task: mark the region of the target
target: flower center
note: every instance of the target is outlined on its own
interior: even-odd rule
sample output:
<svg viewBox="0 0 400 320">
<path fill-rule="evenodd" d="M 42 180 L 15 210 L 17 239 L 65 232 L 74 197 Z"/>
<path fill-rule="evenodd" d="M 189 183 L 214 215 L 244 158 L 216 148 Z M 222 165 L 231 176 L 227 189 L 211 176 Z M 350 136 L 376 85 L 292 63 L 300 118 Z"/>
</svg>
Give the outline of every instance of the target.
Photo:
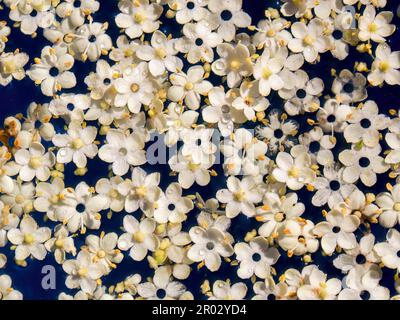
<svg viewBox="0 0 400 320">
<path fill-rule="evenodd" d="M 369 166 L 370 164 L 370 160 L 366 157 L 362 157 L 359 159 L 359 163 L 360 167 L 365 168 Z"/>
<path fill-rule="evenodd" d="M 145 20 L 145 16 L 141 13 L 137 12 L 136 14 L 135 12 L 134 19 L 135 22 L 140 24 L 141 23 Z"/>
<path fill-rule="evenodd" d="M 240 202 L 243 201 L 243 200 L 245 196 L 244 192 L 241 190 L 239 191 L 234 193 L 233 195 L 235 200 Z"/>
<path fill-rule="evenodd" d="M 101 259 L 105 257 L 106 255 L 105 251 L 103 250 L 99 250 L 96 255 L 97 255 L 97 257 Z"/>
<path fill-rule="evenodd" d="M 364 119 L 361 120 L 360 123 L 362 127 L 366 129 L 367 127 L 368 129 L 371 125 L 371 123 L 369 119 L 364 118 Z"/>
<path fill-rule="evenodd" d="M 254 253 L 252 256 L 252 260 L 255 262 L 257 262 L 261 260 L 261 255 L 258 253 Z"/>
<path fill-rule="evenodd" d="M 307 35 L 303 40 L 303 43 L 307 46 L 311 46 L 315 41 L 315 40 L 311 35 Z"/>
<path fill-rule="evenodd" d="M 288 175 L 293 178 L 297 178 L 299 176 L 300 172 L 300 171 L 297 167 L 293 167 L 288 171 Z"/>
<path fill-rule="evenodd" d="M 387 61 L 381 61 L 379 64 L 379 69 L 380 71 L 385 73 L 386 72 L 389 70 L 390 66 L 389 62 Z"/>
<path fill-rule="evenodd" d="M 369 32 L 374 33 L 378 30 L 378 27 L 376 23 L 373 23 L 369 24 L 368 28 Z"/>
<path fill-rule="evenodd" d="M 193 83 L 189 82 L 188 81 L 185 85 L 185 90 L 189 91 L 193 89 L 194 87 Z"/>
<path fill-rule="evenodd" d="M 38 169 L 42 164 L 42 160 L 40 156 L 36 156 L 32 157 L 29 161 L 29 166 L 33 169 Z"/>
<path fill-rule="evenodd" d="M 143 243 L 145 238 L 144 234 L 140 231 L 138 231 L 133 234 L 133 240 L 138 243 Z"/>
<path fill-rule="evenodd" d="M 229 21 L 232 17 L 232 13 L 228 10 L 223 10 L 221 13 L 221 19 L 225 21 Z"/>
<path fill-rule="evenodd" d="M 209 242 L 206 244 L 206 248 L 209 250 L 213 250 L 215 246 L 213 242 Z"/>
<path fill-rule="evenodd" d="M 80 268 L 78 271 L 78 275 L 81 277 L 85 277 L 88 273 L 88 269 L 86 268 Z"/>
<path fill-rule="evenodd" d="M 297 90 L 296 94 L 299 99 L 303 99 L 305 98 L 307 93 L 306 92 L 304 89 L 300 89 L 298 90 Z"/>
<path fill-rule="evenodd" d="M 156 296 L 160 299 L 161 299 L 165 298 L 166 294 L 166 291 L 163 289 L 158 289 L 156 292 Z"/>
<path fill-rule="evenodd" d="M 331 190 L 336 191 L 340 189 L 340 184 L 337 180 L 334 180 L 330 181 L 329 185 Z"/>
<path fill-rule="evenodd" d="M 269 68 L 270 67 L 264 67 L 263 69 L 262 76 L 264 79 L 268 79 L 273 73 Z"/>
<path fill-rule="evenodd" d="M 167 53 L 163 48 L 160 48 L 156 49 L 156 56 L 160 58 L 161 59 L 165 59 L 166 55 L 167 57 Z"/>
<path fill-rule="evenodd" d="M 282 138 L 283 136 L 283 131 L 281 129 L 278 129 L 274 130 L 274 137 L 278 139 Z"/>
<path fill-rule="evenodd" d="M 366 259 L 364 255 L 360 254 L 359 253 L 356 257 L 356 260 L 357 264 L 364 264 L 366 261 Z"/>
<path fill-rule="evenodd" d="M 126 156 L 128 152 L 126 148 L 124 147 L 120 148 L 118 151 L 119 155 L 124 156 Z"/>
<path fill-rule="evenodd" d="M 170 211 L 174 211 L 176 207 L 175 205 L 171 203 L 171 204 L 168 205 L 168 210 Z"/>
<path fill-rule="evenodd" d="M 57 239 L 55 242 L 55 246 L 58 248 L 62 248 L 64 245 L 64 243 L 62 239 Z"/>
<path fill-rule="evenodd" d="M 77 204 L 76 209 L 77 212 L 79 213 L 83 213 L 85 210 L 85 205 L 81 203 L 79 204 Z"/>
<path fill-rule="evenodd" d="M 277 222 L 281 222 L 285 220 L 286 219 L 286 215 L 283 213 L 279 212 L 280 213 L 276 213 L 274 216 L 275 221 Z"/>
<path fill-rule="evenodd" d="M 396 211 L 400 212 L 400 202 L 396 202 L 393 207 L 395 211 Z"/>
</svg>

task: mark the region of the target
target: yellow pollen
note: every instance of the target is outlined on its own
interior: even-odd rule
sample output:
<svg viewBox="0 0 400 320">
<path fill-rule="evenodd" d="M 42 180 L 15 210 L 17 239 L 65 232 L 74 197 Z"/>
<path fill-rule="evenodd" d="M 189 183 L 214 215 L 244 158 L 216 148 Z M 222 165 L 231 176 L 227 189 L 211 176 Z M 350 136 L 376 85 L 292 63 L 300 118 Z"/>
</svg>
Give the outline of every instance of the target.
<svg viewBox="0 0 400 320">
<path fill-rule="evenodd" d="M 369 32 L 374 33 L 378 30 L 378 27 L 376 23 L 371 23 L 370 25 L 369 23 L 368 30 Z"/>
<path fill-rule="evenodd" d="M 284 214 L 280 212 L 278 213 L 276 213 L 274 217 L 275 221 L 278 222 L 282 222 L 285 218 Z"/>
<path fill-rule="evenodd" d="M 15 197 L 15 202 L 18 204 L 22 204 L 25 200 L 23 195 L 20 194 Z"/>
<path fill-rule="evenodd" d="M 141 23 L 145 20 L 145 16 L 141 13 L 137 12 L 139 13 L 135 13 L 134 17 L 134 21 L 137 23 Z"/>
<path fill-rule="evenodd" d="M 73 140 L 72 143 L 72 147 L 75 149 L 79 149 L 84 146 L 84 145 L 83 141 L 79 138 L 77 138 Z"/>
<path fill-rule="evenodd" d="M 393 208 L 395 208 L 393 209 L 400 212 L 400 202 L 396 202 L 398 203 L 395 203 Z"/>
<path fill-rule="evenodd" d="M 239 68 L 241 66 L 241 62 L 240 61 L 235 59 L 236 60 L 232 60 L 230 63 L 230 65 L 231 69 L 235 70 Z"/>
<path fill-rule="evenodd" d="M 98 258 L 103 258 L 107 255 L 106 254 L 104 250 L 99 250 L 96 255 L 97 255 Z"/>
<path fill-rule="evenodd" d="M 11 74 L 15 72 L 17 68 L 15 62 L 12 60 L 5 60 L 2 64 L 2 69 L 3 73 L 7 74 Z"/>
<path fill-rule="evenodd" d="M 298 168 L 294 167 L 293 167 L 288 171 L 288 175 L 293 178 L 297 178 L 299 176 L 300 170 Z"/>
<path fill-rule="evenodd" d="M 131 91 L 134 93 L 138 92 L 140 88 L 138 84 L 135 83 L 131 85 Z"/>
<path fill-rule="evenodd" d="M 189 82 L 188 81 L 185 85 L 185 89 L 188 90 L 188 91 L 193 89 L 194 87 L 193 83 Z"/>
<path fill-rule="evenodd" d="M 138 232 L 134 233 L 132 237 L 135 242 L 139 243 L 143 243 L 144 241 L 145 235 L 140 231 L 136 231 Z"/>
<path fill-rule="evenodd" d="M 303 39 L 303 43 L 308 46 L 312 45 L 313 44 L 315 40 L 312 36 L 308 35 Z"/>
<path fill-rule="evenodd" d="M 81 277 L 83 277 L 87 275 L 88 271 L 88 269 L 86 268 L 82 268 L 78 270 L 78 275 Z"/>
<path fill-rule="evenodd" d="M 274 37 L 276 35 L 276 31 L 272 29 L 271 29 L 267 31 L 267 36 L 270 37 Z"/>
<path fill-rule="evenodd" d="M 268 79 L 273 73 L 272 72 L 268 67 L 264 67 L 263 69 L 262 76 L 264 79 Z"/>
<path fill-rule="evenodd" d="M 24 243 L 28 245 L 29 245 L 33 244 L 35 240 L 34 239 L 33 235 L 29 234 L 25 234 L 24 237 Z"/>
<path fill-rule="evenodd" d="M 42 164 L 42 160 L 40 156 L 35 156 L 31 158 L 29 162 L 29 166 L 33 169 L 38 169 Z"/>
<path fill-rule="evenodd" d="M 62 239 L 57 239 L 55 242 L 55 246 L 58 248 L 62 248 L 64 245 L 64 243 Z"/>
<path fill-rule="evenodd" d="M 147 191 L 145 187 L 143 186 L 135 188 L 135 192 L 137 196 L 138 195 L 140 197 L 142 197 L 146 195 Z"/>
<path fill-rule="evenodd" d="M 388 61 L 381 61 L 379 64 L 379 70 L 382 72 L 387 72 L 389 70 L 390 66 Z"/>
</svg>

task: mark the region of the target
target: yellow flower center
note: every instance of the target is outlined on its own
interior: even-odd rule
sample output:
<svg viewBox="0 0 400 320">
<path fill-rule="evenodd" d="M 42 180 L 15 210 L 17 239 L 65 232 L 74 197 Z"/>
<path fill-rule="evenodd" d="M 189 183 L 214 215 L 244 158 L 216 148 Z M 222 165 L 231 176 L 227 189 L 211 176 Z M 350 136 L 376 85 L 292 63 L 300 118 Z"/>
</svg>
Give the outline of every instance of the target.
<svg viewBox="0 0 400 320">
<path fill-rule="evenodd" d="M 140 88 L 138 84 L 135 83 L 131 85 L 131 91 L 134 93 L 138 92 Z"/>
<path fill-rule="evenodd" d="M 303 39 L 304 44 L 308 46 L 312 45 L 315 41 L 315 40 L 312 36 L 308 35 Z"/>
<path fill-rule="evenodd" d="M 72 143 L 72 147 L 75 149 L 79 149 L 83 147 L 84 145 L 83 141 L 79 138 L 77 138 L 73 140 Z"/>
<path fill-rule="evenodd" d="M 198 169 L 200 166 L 200 164 L 192 163 L 194 162 L 189 162 L 188 166 L 189 170 L 193 171 Z"/>
<path fill-rule="evenodd" d="M 117 190 L 113 189 L 109 192 L 109 195 L 110 197 L 115 199 L 116 198 L 117 198 L 119 194 Z"/>
<path fill-rule="evenodd" d="M 34 235 L 29 234 L 25 234 L 24 237 L 24 244 L 25 242 L 28 246 L 29 245 L 33 244 L 35 240 L 33 236 Z"/>
<path fill-rule="evenodd" d="M 394 204 L 394 210 L 399 211 L 400 213 L 400 202 L 398 202 Z"/>
<path fill-rule="evenodd" d="M 88 273 L 88 269 L 86 268 L 82 268 L 78 270 L 78 275 L 81 277 L 83 277 L 87 275 Z"/>
<path fill-rule="evenodd" d="M 3 73 L 7 74 L 11 74 L 15 72 L 17 68 L 15 62 L 12 60 L 5 60 L 2 64 L 2 69 Z"/>
<path fill-rule="evenodd" d="M 283 213 L 279 212 L 280 213 L 276 213 L 274 216 L 275 221 L 278 222 L 282 222 L 284 220 L 285 216 Z"/>
<path fill-rule="evenodd" d="M 15 202 L 18 204 L 22 204 L 25 200 L 23 195 L 20 194 L 15 197 Z"/>
<path fill-rule="evenodd" d="M 147 191 L 145 187 L 143 186 L 135 188 L 135 192 L 137 196 L 138 195 L 140 197 L 142 197 L 146 195 Z"/>
<path fill-rule="evenodd" d="M 274 37 L 276 35 L 276 31 L 272 29 L 271 29 L 267 31 L 267 36 L 270 37 Z"/>
<path fill-rule="evenodd" d="M 132 237 L 135 242 L 140 243 L 144 242 L 145 235 L 140 231 L 136 231 L 138 232 L 134 233 Z"/>
<path fill-rule="evenodd" d="M 35 156 L 31 158 L 29 162 L 29 166 L 33 169 L 38 169 L 42 164 L 42 160 L 40 156 Z"/>
</svg>

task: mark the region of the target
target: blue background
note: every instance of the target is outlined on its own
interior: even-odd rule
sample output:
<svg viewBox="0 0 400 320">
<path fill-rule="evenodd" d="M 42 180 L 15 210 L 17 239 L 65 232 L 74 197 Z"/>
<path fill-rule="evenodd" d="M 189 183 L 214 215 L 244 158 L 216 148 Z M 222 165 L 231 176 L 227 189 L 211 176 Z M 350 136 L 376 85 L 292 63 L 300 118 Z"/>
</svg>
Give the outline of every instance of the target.
<svg viewBox="0 0 400 320">
<path fill-rule="evenodd" d="M 14 252 L 10 251 L 9 244 L 4 248 L 0 248 L 0 252 L 8 255 L 8 262 L 5 269 L 0 270 L 0 274 L 9 274 L 13 280 L 13 287 L 23 293 L 25 299 L 57 299 L 59 292 L 75 293 L 76 290 L 70 291 L 65 286 L 65 274 L 61 267 L 55 262 L 52 254 L 48 254 L 44 261 L 40 261 L 28 259 L 28 267 L 19 267 L 13 261 Z M 0 118 L 1 124 L 6 116 L 24 113 L 30 102 L 44 103 L 49 102 L 50 98 L 43 96 L 40 89 L 26 76 L 22 81 L 13 81 L 6 87 L 0 87 Z M 303 66 L 311 78 L 317 76 L 323 79 L 325 84 L 324 94 L 331 94 L 330 89 L 333 78 L 329 75 L 332 67 L 339 71 L 346 68 L 353 70 L 354 61 L 372 62 L 371 58 L 365 55 L 361 55 L 352 48 L 349 57 L 343 61 L 335 60 L 329 52 L 322 55 L 320 64 L 314 65 L 307 64 Z M 196 298 L 203 299 L 207 298 L 200 291 L 200 286 L 206 278 L 212 282 L 217 279 L 231 278 L 232 282 L 243 281 L 236 276 L 237 267 L 233 267 L 224 262 L 219 271 L 214 273 L 208 271 L 205 267 L 198 272 L 195 263 L 189 278 L 183 282 Z M 31 60 L 27 67 L 35 57 L 40 57 L 41 49 L 46 45 L 51 45 L 42 35 L 42 31 L 38 29 L 38 37 L 34 39 L 21 33 L 18 28 L 13 28 L 5 51 L 13 51 L 18 48 L 29 55 Z M 142 262 L 135 262 L 127 255 L 116 270 L 103 279 L 103 283 L 107 286 L 123 280 L 129 275 L 140 273 L 144 280 L 153 273 L 146 260 Z M 74 186 L 81 181 L 85 181 L 90 185 L 94 185 L 99 178 L 107 176 L 107 165 L 97 160 L 89 161 L 88 174 L 83 177 L 73 176 L 74 165 L 66 165 L 65 182 L 67 186 Z M 369 98 L 377 102 L 382 113 L 386 113 L 391 108 L 397 109 L 400 99 L 399 88 L 386 85 L 382 88 L 368 88 Z M 107 32 L 115 42 L 120 32 L 113 21 L 118 13 L 117 0 L 100 0 L 100 11 L 92 15 L 95 22 L 109 22 L 110 26 Z M 243 0 L 243 9 L 252 16 L 254 26 L 264 16 L 264 10 L 269 7 L 279 8 L 280 1 Z M 226 186 L 221 166 L 212 167 L 218 172 L 218 177 L 214 177 L 209 185 L 203 188 L 193 187 L 184 193 L 187 194 L 200 193 L 204 200 L 214 196 L 217 190 Z M 237 242 L 242 240 L 246 233 L 254 228 L 258 229 L 260 223 L 241 215 L 232 221 L 230 232 Z M 86 93 L 86 86 L 83 81 L 88 72 L 95 70 L 95 64 L 88 61 L 84 63 L 76 61 L 73 70 L 77 78 L 77 87 L 64 92 Z M 306 211 L 303 216 L 315 222 L 322 220 L 321 209 L 312 206 L 310 200 L 313 193 L 302 190 L 298 192 L 300 199 L 306 206 Z M 44 290 L 41 285 L 42 277 L 41 270 L 44 265 L 55 265 L 57 272 L 57 285 L 55 290 Z M 289 268 L 293 267 L 301 270 L 304 264 L 299 256 L 290 258 L 281 249 L 281 256 L 275 267 L 279 275 Z M 331 264 L 335 256 L 323 257 L 318 253 L 312 255 L 315 263 L 330 276 L 341 278 L 344 276 Z M 124 212 L 114 213 L 111 221 L 103 214 L 101 230 L 120 233 Z M 154 166 L 146 165 L 145 170 L 149 172 L 159 171 L 162 175 L 160 188 L 164 189 L 177 178 L 168 177 L 169 167 L 165 165 Z M 167 34 L 171 33 L 176 37 L 180 36 L 181 27 L 174 20 L 162 18 L 163 24 L 160 29 Z M 377 192 L 385 191 L 385 184 L 392 181 L 386 174 L 379 177 L 377 184 L 372 188 L 366 188 L 361 184 L 357 186 L 364 192 Z M 384 277 L 381 284 L 391 289 L 391 295 L 395 294 L 393 283 L 394 270 L 384 269 Z M 267 110 L 277 109 L 282 110 L 282 100 L 274 93 L 268 97 L 272 107 Z M 189 214 L 188 220 L 184 224 L 184 230 L 189 230 L 196 222 L 196 217 L 199 212 L 196 208 Z M 378 241 L 384 241 L 387 230 L 374 225 L 372 230 Z M 399 34 L 395 33 L 388 41 L 393 51 L 400 50 Z M 300 133 L 311 129 L 303 117 L 295 117 L 300 126 Z M 8 18 L 8 7 L 0 11 L 0 20 L 7 20 L 10 27 L 12 23 Z M 397 11 L 398 1 L 390 1 L 385 10 Z M 44 224 L 41 213 L 31 213 L 42 227 Z M 339 142 L 335 150 L 336 155 L 346 146 L 338 136 Z M 78 249 L 84 243 L 84 236 L 76 237 L 75 245 Z M 248 298 L 253 296 L 251 281 L 245 281 L 248 285 Z M 361 237 L 365 230 L 361 227 L 356 236 Z M 395 16 L 393 24 L 399 25 L 399 18 Z M 217 84 L 217 79 L 211 77 L 211 81 Z M 137 212 L 133 215 L 139 218 L 141 214 Z M 51 227 L 56 224 L 46 223 Z M 56 129 L 61 132 L 62 126 Z M 99 234 L 98 230 L 93 234 Z"/>
</svg>

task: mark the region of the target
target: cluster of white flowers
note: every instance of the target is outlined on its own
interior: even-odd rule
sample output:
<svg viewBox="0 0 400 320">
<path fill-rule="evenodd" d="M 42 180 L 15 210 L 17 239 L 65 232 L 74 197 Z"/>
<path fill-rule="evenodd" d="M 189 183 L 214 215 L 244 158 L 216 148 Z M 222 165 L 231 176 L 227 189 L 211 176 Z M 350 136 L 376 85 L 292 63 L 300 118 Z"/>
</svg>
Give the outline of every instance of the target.
<svg viewBox="0 0 400 320">
<path fill-rule="evenodd" d="M 24 66 L 30 61 L 25 73 L 49 101 L 41 104 L 31 102 L 26 113 L 6 117 L 0 133 L 0 271 L 12 263 L 28 268 L 31 259 L 44 260 L 51 255 L 66 275 L 65 288 L 76 290 L 74 295 L 61 292 L 60 299 L 400 299 L 400 112 L 394 109 L 384 110 L 368 96 L 368 87 L 400 85 L 400 51 L 392 51 L 387 41 L 395 31 L 392 12 L 385 10 L 386 0 L 282 0 L 277 9 L 266 7 L 264 19 L 253 25 L 251 17 L 242 8 L 242 0 L 115 0 L 115 21 L 96 21 L 102 0 L 3 0 L 4 10 L 9 10 L 9 17 L 26 37 L 43 37 L 46 43 L 39 58 L 18 52 L 3 53 L 11 28 L 0 22 L 0 84 L 6 85 L 14 78 L 20 81 L 25 75 Z M 105 286 L 103 280 L 126 261 L 148 263 L 152 274 L 134 274 L 112 285 Z M 347 68 L 321 70 L 325 81 L 308 71 L 325 59 L 344 60 L 353 53 L 357 58 L 353 70 Z M 12 289 L 10 276 L 0 275 L 0 299 L 22 299 L 22 293 Z M 154 135 L 158 135 L 165 149 L 158 154 L 175 149 L 154 166 L 149 156 Z M 77 62 L 94 65 L 79 85 Z M 169 34 L 162 29 L 162 20 L 177 26 L 180 32 Z M 326 274 L 317 261 L 324 261 L 338 270 L 336 274 Z M 196 289 L 190 283 L 201 271 L 202 276 Z M 222 280 L 203 280 L 212 272 Z M 84 178 L 95 174 L 96 183 L 90 183 Z M 120 33 L 117 39 L 112 39 L 110 29 Z M 112 221 L 115 228 L 103 228 Z"/>
</svg>

